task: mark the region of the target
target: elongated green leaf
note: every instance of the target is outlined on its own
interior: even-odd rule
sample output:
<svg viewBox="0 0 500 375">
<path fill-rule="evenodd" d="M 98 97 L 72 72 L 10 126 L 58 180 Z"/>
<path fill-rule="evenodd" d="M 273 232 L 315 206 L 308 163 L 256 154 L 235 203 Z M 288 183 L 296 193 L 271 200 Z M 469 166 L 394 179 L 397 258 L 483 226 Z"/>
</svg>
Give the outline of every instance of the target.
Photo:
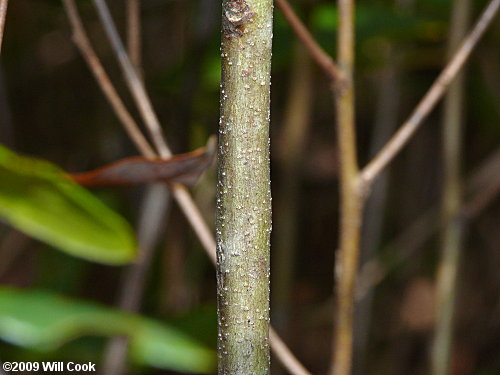
<svg viewBox="0 0 500 375">
<path fill-rule="evenodd" d="M 15 345 L 40 350 L 52 350 L 75 338 L 85 335 L 103 336 L 120 335 L 129 336 L 131 341 L 131 353 L 134 360 L 139 364 L 180 371 L 203 373 L 211 373 L 215 367 L 215 353 L 174 328 L 156 321 L 91 303 L 67 299 L 47 292 L 35 291 L 26 291 L 0 287 L 0 338 Z"/>
<path fill-rule="evenodd" d="M 120 264 L 132 261 L 136 252 L 136 243 L 130 227 L 125 220 L 106 206 L 86 190 L 75 183 L 61 170 L 49 162 L 20 156 L 0 145 L 0 218 L 5 220 L 18 229 L 75 256 L 98 262 L 109 264 Z"/>
</svg>

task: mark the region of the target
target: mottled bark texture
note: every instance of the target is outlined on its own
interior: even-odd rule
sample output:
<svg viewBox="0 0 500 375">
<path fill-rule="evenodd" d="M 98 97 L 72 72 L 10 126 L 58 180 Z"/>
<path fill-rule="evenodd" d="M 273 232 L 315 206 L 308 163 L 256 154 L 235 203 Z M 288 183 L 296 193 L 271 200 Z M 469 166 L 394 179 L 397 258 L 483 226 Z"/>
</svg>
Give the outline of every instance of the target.
<svg viewBox="0 0 500 375">
<path fill-rule="evenodd" d="M 272 27 L 272 0 L 267 0 L 223 1 L 221 54 L 222 62 L 221 111 L 219 135 L 216 237 L 217 242 L 218 321 L 219 327 L 218 348 L 219 374 L 230 375 L 260 375 L 269 373 L 269 348 L 268 341 L 269 319 L 269 259 L 271 220 L 271 204 L 269 154 L 270 78 Z"/>
</svg>

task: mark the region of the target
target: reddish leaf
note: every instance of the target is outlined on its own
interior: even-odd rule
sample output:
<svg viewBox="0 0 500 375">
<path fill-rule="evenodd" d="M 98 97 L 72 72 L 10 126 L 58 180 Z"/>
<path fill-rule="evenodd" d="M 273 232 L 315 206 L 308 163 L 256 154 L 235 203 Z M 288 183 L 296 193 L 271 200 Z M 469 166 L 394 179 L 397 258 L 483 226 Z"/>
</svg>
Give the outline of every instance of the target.
<svg viewBox="0 0 500 375">
<path fill-rule="evenodd" d="M 190 185 L 194 184 L 205 170 L 209 167 L 215 157 L 216 143 L 215 138 L 210 138 L 206 147 L 187 153 L 175 155 L 166 160 L 162 159 L 150 159 L 143 157 L 135 157 L 125 158 L 92 171 L 75 174 L 70 174 L 74 181 L 85 186 L 126 186 L 156 182 L 179 183 Z"/>
</svg>

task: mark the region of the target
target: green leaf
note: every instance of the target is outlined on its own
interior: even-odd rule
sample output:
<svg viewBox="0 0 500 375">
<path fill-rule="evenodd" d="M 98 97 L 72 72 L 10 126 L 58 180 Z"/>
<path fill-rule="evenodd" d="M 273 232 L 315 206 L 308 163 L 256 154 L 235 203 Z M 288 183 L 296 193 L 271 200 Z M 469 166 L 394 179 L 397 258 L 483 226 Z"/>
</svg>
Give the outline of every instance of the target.
<svg viewBox="0 0 500 375">
<path fill-rule="evenodd" d="M 139 364 L 179 371 L 202 373 L 211 373 L 215 368 L 216 361 L 214 352 L 173 327 L 132 314 L 88 302 L 67 299 L 48 292 L 36 291 L 26 291 L 0 287 L 0 338 L 15 345 L 38 350 L 53 350 L 67 342 L 83 335 L 105 336 L 120 335 L 129 337 L 132 358 Z"/>
<path fill-rule="evenodd" d="M 54 165 L 46 161 L 20 156 L 0 145 L 0 217 L 18 229 L 67 253 L 89 260 L 107 264 L 123 264 L 133 260 L 136 253 L 136 242 L 131 228 L 126 221 L 83 188 L 72 181 L 64 172 Z"/>
</svg>

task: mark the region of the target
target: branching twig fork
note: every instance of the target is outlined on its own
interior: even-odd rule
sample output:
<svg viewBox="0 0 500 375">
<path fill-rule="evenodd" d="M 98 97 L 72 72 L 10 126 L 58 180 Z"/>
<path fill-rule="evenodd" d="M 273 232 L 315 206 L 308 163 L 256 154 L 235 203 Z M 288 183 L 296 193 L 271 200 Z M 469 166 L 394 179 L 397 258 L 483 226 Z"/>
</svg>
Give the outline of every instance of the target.
<svg viewBox="0 0 500 375">
<path fill-rule="evenodd" d="M 145 156 L 151 158 L 155 157 L 156 153 L 142 133 L 138 125 L 130 113 L 126 108 L 100 61 L 93 48 L 85 31 L 74 0 L 63 0 L 64 6 L 73 30 L 73 39 L 80 52 L 84 58 L 95 78 L 99 86 L 108 100 L 114 111 L 124 127 L 130 138 L 141 153 Z"/>
</svg>

